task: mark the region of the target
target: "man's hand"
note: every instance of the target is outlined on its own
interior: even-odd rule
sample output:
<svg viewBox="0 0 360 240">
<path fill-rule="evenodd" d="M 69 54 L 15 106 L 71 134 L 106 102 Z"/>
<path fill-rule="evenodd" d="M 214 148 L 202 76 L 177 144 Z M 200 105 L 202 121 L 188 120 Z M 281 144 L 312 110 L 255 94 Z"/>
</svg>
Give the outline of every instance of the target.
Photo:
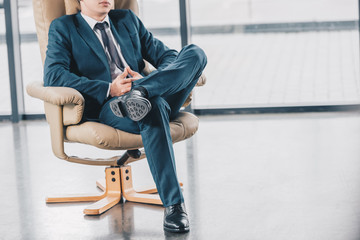
<svg viewBox="0 0 360 240">
<path fill-rule="evenodd" d="M 132 78 L 126 78 L 128 74 L 128 72 L 126 68 L 123 73 L 121 75 L 117 76 L 115 80 L 111 83 L 110 90 L 110 95 L 111 97 L 120 96 L 130 91 L 131 89 Z"/>
<path fill-rule="evenodd" d="M 137 72 L 133 71 L 129 66 L 127 67 L 126 68 L 126 69 L 128 72 L 132 77 L 131 79 L 134 79 L 131 81 L 139 80 L 137 79 L 143 78 L 143 76 Z"/>
<path fill-rule="evenodd" d="M 130 91 L 131 90 L 132 82 L 141 78 L 142 78 L 142 75 L 132 70 L 131 69 L 130 67 L 126 67 L 123 73 L 116 78 L 111 84 L 110 89 L 110 95 L 111 97 L 120 96 Z M 125 78 L 129 75 L 133 77 L 130 78 Z"/>
</svg>

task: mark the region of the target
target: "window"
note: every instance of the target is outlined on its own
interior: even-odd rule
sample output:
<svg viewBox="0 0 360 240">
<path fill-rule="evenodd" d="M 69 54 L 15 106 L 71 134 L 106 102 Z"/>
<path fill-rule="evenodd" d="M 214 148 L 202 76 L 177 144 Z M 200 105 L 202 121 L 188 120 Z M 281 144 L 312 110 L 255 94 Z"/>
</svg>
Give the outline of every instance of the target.
<svg viewBox="0 0 360 240">
<path fill-rule="evenodd" d="M 6 40 L 5 23 L 5 13 L 3 7 L 3 2 L 0 0 L 0 77 L 1 81 L 0 96 L 0 115 L 10 115 L 11 113 L 10 89 L 9 75 L 8 62 L 8 57 Z"/>
<path fill-rule="evenodd" d="M 193 108 L 266 107 L 352 104 L 360 102 L 359 74 L 359 43 L 358 18 L 358 2 L 354 0 L 335 0 L 331 1 L 317 0 L 228 0 L 220 1 L 210 0 L 205 2 L 199 1 L 191 1 L 192 41 L 202 47 L 208 55 L 208 65 L 205 71 L 208 81 L 205 87 L 197 89 Z"/>
<path fill-rule="evenodd" d="M 40 48 L 38 43 L 37 38 L 32 5 L 32 1 L 27 1 L 19 0 L 18 3 L 19 28 L 20 32 L 21 46 L 22 74 L 24 90 L 24 94 L 25 114 L 35 114 L 44 113 L 43 102 L 37 99 L 31 97 L 26 93 L 25 88 L 28 83 L 35 81 L 43 81 L 43 69 L 42 62 L 40 54 Z"/>
<path fill-rule="evenodd" d="M 178 0 L 139 0 L 139 7 L 140 11 L 139 16 L 146 28 L 154 34 L 154 36 L 164 42 L 168 47 L 173 48 L 179 50 L 181 49 L 181 41 L 179 29 L 180 25 L 179 9 L 179 5 Z M 166 9 L 166 11 L 163 10 Z"/>
</svg>

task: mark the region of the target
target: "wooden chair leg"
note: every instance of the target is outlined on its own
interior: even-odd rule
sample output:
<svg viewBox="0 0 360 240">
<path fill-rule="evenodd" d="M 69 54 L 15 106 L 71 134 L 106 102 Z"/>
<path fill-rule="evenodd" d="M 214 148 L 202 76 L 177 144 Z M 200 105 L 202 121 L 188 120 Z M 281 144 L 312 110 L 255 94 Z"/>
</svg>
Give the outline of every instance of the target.
<svg viewBox="0 0 360 240">
<path fill-rule="evenodd" d="M 163 205 L 161 200 L 158 194 L 150 194 L 157 192 L 156 188 L 147 189 L 138 192 L 134 190 L 132 182 L 132 177 L 131 166 L 124 166 L 120 167 L 109 167 L 105 169 L 105 176 L 106 174 L 105 182 L 100 180 L 97 181 L 97 186 L 105 192 L 102 194 L 92 195 L 84 194 L 78 195 L 54 196 L 46 198 L 46 202 L 50 203 L 61 202 L 73 202 L 96 201 L 96 202 L 84 209 L 84 214 L 89 215 L 98 215 L 108 210 L 122 200 L 122 194 L 127 201 L 128 201 L 152 204 Z M 182 183 L 179 184 L 182 186 Z"/>
<path fill-rule="evenodd" d="M 121 186 L 123 195 L 125 199 L 129 201 L 136 202 L 154 204 L 163 205 L 161 200 L 158 194 L 149 194 L 136 192 L 133 187 L 132 180 L 131 166 L 125 165 L 127 166 L 124 166 L 120 167 L 121 174 Z"/>
<path fill-rule="evenodd" d="M 139 188 L 135 191 L 138 193 L 151 194 L 158 193 L 156 186 L 152 186 L 150 187 L 144 187 L 139 189 Z M 96 185 L 98 188 L 104 192 L 106 191 L 106 183 L 105 179 L 100 179 L 96 181 Z M 181 181 L 180 183 L 180 187 L 183 187 L 183 183 Z"/>
<path fill-rule="evenodd" d="M 121 189 L 121 184 L 120 169 L 118 168 L 112 168 L 110 167 L 105 169 L 106 175 L 106 190 L 104 194 L 104 196 L 105 197 L 84 209 L 84 214 L 89 215 L 98 215 L 106 211 L 121 201 L 122 196 L 120 195 L 122 194 Z"/>
<path fill-rule="evenodd" d="M 151 187 L 137 188 L 136 192 L 142 194 L 153 194 L 158 193 L 156 186 L 153 186 Z"/>
<path fill-rule="evenodd" d="M 88 202 L 97 201 L 103 198 L 104 196 L 104 194 L 97 194 L 99 195 L 93 194 L 68 194 L 66 195 L 57 195 L 51 196 L 46 198 L 46 203 L 56 203 L 75 202 Z"/>
<path fill-rule="evenodd" d="M 119 203 L 121 200 L 121 193 L 120 196 L 115 194 L 109 194 L 102 199 L 89 206 L 85 209 L 84 209 L 83 213 L 87 215 L 99 215 L 108 210 L 112 207 Z"/>
<path fill-rule="evenodd" d="M 46 197 L 46 203 L 57 203 L 76 202 L 91 202 L 98 201 L 105 197 L 106 194 L 105 193 L 95 194 L 88 193 L 84 193 L 82 194 L 74 194 L 58 195 L 54 195 Z"/>
<path fill-rule="evenodd" d="M 153 187 L 146 187 L 138 189 L 136 189 L 137 194 L 138 193 L 145 194 L 151 194 L 158 193 L 156 186 L 151 186 Z M 181 188 L 182 186 L 183 188 L 183 184 L 182 182 L 179 183 Z"/>
<path fill-rule="evenodd" d="M 72 202 L 96 201 L 95 203 L 89 206 L 84 210 L 84 214 L 89 215 L 98 215 L 106 211 L 121 201 L 122 197 L 121 188 L 120 168 L 109 167 L 105 169 L 106 181 L 105 180 L 106 187 L 103 188 L 106 190 L 103 194 L 92 195 L 90 194 L 76 194 L 60 196 L 54 196 L 46 198 L 47 203 Z"/>
<path fill-rule="evenodd" d="M 137 189 L 136 193 L 144 193 L 148 194 L 157 193 L 157 191 L 156 186 L 151 186 L 153 187 L 146 187 L 139 189 Z M 96 186 L 101 190 L 104 192 L 106 191 L 106 183 L 105 179 L 100 179 L 96 181 Z M 182 187 L 182 182 L 181 185 Z"/>
<path fill-rule="evenodd" d="M 101 190 L 104 192 L 106 191 L 106 179 L 104 178 L 105 179 L 100 179 L 96 181 L 96 186 Z"/>
</svg>

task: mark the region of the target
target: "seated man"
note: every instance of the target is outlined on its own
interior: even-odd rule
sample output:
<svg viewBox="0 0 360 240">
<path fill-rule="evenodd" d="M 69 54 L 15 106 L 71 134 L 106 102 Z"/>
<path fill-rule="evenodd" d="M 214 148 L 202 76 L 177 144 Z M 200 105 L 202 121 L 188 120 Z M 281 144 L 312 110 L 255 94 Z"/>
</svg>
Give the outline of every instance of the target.
<svg viewBox="0 0 360 240">
<path fill-rule="evenodd" d="M 45 62 L 44 79 L 45 86 L 61 86 L 75 88 L 85 97 L 85 106 L 83 120 L 99 121 L 115 128 L 132 133 L 141 134 L 149 166 L 160 196 L 165 208 L 164 215 L 164 230 L 174 232 L 189 232 L 189 224 L 182 194 L 177 177 L 169 122 L 177 116 L 181 107 L 197 82 L 207 62 L 204 52 L 198 47 L 194 45 L 185 46 L 180 52 L 168 48 L 160 41 L 152 36 L 133 12 L 129 10 L 111 10 L 114 4 L 114 0 L 79 0 L 81 7 L 81 12 L 74 15 L 66 15 L 54 20 L 50 25 L 48 45 Z M 144 77 L 140 74 L 144 68 L 143 58 L 158 69 Z"/>
</svg>

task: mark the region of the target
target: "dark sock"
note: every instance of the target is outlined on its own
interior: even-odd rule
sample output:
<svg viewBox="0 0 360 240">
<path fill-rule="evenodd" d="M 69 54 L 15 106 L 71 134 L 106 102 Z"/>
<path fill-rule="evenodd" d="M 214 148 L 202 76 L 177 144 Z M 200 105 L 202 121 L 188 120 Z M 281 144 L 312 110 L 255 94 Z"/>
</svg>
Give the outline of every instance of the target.
<svg viewBox="0 0 360 240">
<path fill-rule="evenodd" d="M 137 86 L 132 90 L 136 90 L 140 91 L 143 96 L 143 97 L 147 98 L 148 96 L 148 91 L 146 90 L 147 89 L 141 86 Z"/>
</svg>

